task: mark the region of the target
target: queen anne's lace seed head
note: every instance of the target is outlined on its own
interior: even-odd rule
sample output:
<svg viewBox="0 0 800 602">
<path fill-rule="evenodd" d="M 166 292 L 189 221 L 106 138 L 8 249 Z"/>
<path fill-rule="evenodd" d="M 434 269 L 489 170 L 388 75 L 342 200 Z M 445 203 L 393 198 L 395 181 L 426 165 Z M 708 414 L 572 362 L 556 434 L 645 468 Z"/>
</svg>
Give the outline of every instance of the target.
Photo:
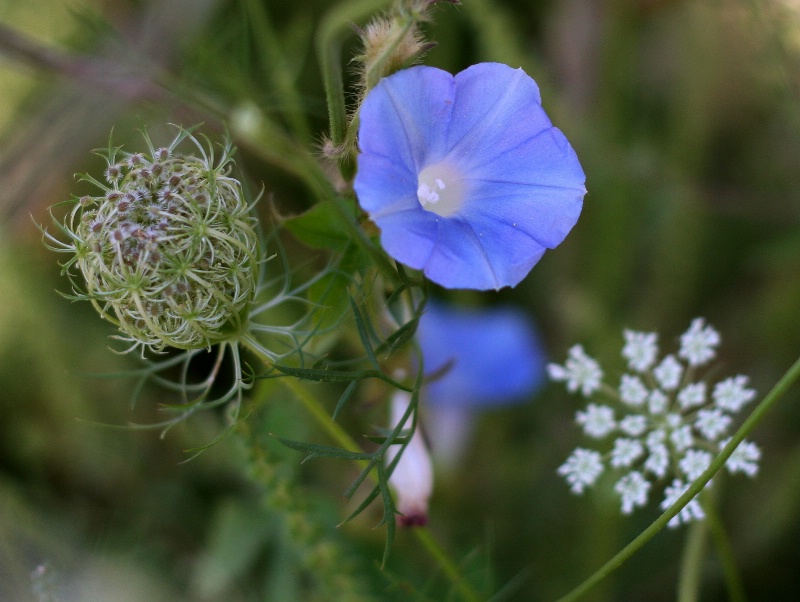
<svg viewBox="0 0 800 602">
<path fill-rule="evenodd" d="M 594 485 L 599 475 L 608 467 L 623 473 L 613 488 L 620 497 L 622 512 L 628 514 L 636 507 L 645 505 L 651 488 L 660 480 L 671 477 L 673 483 L 666 487 L 662 508 L 667 509 L 713 461 L 711 450 L 721 449 L 726 442 L 719 440 L 729 434 L 734 414 L 755 397 L 755 391 L 747 388 L 747 377 L 739 375 L 719 382 L 713 388 L 703 379 L 694 380 L 699 367 L 713 357 L 720 342 L 719 334 L 701 319 L 695 319 L 682 338 L 678 354 L 668 354 L 659 360 L 656 334 L 624 330 L 625 344 L 621 353 L 635 374 L 623 374 L 616 390 L 603 383 L 603 371 L 598 363 L 586 354 L 580 344 L 571 348 L 565 365 L 552 364 L 548 367 L 551 380 L 564 382 L 570 392 L 579 391 L 585 396 L 601 393 L 606 399 L 593 401 L 576 413 L 576 420 L 585 434 L 604 447 L 600 450 L 577 449 L 559 470 L 576 494 Z M 729 472 L 755 476 L 761 452 L 754 443 L 743 442 L 725 464 Z M 670 522 L 671 526 L 703 518 L 704 514 L 698 500 L 694 499 Z"/>
<path fill-rule="evenodd" d="M 85 293 L 78 296 L 92 301 L 100 315 L 116 324 L 130 342 L 159 351 L 168 346 L 185 349 L 200 349 L 239 334 L 247 323 L 249 308 L 255 294 L 260 251 L 254 218 L 239 181 L 229 175 L 234 150 L 228 143 L 219 158 L 188 132 L 182 129 L 168 148 L 154 149 L 147 135 L 148 153 L 131 153 L 118 160 L 119 149 L 108 149 L 105 183 L 86 177 L 101 188 L 98 196 L 79 199 L 62 228 L 71 241 L 63 244 L 48 235 L 55 248 L 73 255 L 64 268 L 77 267 L 85 281 Z M 176 149 L 185 140 L 193 144 L 198 155 L 180 154 Z"/>
</svg>

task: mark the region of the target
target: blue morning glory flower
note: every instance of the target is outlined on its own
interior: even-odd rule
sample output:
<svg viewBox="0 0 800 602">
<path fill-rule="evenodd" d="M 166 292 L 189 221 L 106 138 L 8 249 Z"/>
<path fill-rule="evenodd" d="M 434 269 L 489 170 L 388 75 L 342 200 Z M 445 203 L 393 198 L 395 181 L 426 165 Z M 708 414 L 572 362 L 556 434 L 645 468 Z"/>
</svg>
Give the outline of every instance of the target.
<svg viewBox="0 0 800 602">
<path fill-rule="evenodd" d="M 475 310 L 447 307 L 434 303 L 429 303 L 418 327 L 417 338 L 423 354 L 426 376 L 437 375 L 424 388 L 423 393 L 426 404 L 435 407 L 447 407 L 472 408 L 502 405 L 522 401 L 545 381 L 545 354 L 529 321 L 522 312 L 511 308 L 485 308 Z"/>
<path fill-rule="evenodd" d="M 429 279 L 447 288 L 497 289 L 518 284 L 547 250 L 560 244 L 577 221 L 585 192 L 585 176 L 572 147 L 543 111 L 537 84 L 521 70 L 495 63 L 481 63 L 454 75 L 435 68 L 419 65 L 388 76 L 369 92 L 360 110 L 358 171 L 353 185 L 361 205 L 381 230 L 382 247 L 397 261 L 424 272 Z"/>
</svg>

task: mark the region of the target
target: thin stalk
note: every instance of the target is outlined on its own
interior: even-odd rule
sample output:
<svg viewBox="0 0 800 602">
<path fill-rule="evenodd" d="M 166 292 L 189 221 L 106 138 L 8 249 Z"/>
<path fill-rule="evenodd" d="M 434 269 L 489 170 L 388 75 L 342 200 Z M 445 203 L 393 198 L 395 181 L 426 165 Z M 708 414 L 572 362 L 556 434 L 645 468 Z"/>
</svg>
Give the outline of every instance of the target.
<svg viewBox="0 0 800 602">
<path fill-rule="evenodd" d="M 709 504 L 704 506 L 708 527 L 723 573 L 728 593 L 728 599 L 732 602 L 746 602 L 746 594 L 734 556 L 730 541 L 714 505 Z"/>
<path fill-rule="evenodd" d="M 461 577 L 457 567 L 433 537 L 428 529 L 424 528 L 415 527 L 414 532 L 417 538 L 436 561 L 453 584 L 457 587 L 463 598 L 469 602 L 478 602 L 482 599 L 477 594 Z"/>
<path fill-rule="evenodd" d="M 344 142 L 347 128 L 347 114 L 342 71 L 341 48 L 344 37 L 351 32 L 352 23 L 370 15 L 389 4 L 387 0 L 354 0 L 341 4 L 337 4 L 324 16 L 315 39 L 323 80 L 328 108 L 331 140 L 335 146 Z"/>
<path fill-rule="evenodd" d="M 278 94 L 286 102 L 280 108 L 294 132 L 300 139 L 306 141 L 311 139 L 312 133 L 303 108 L 303 101 L 296 87 L 294 79 L 289 70 L 288 63 L 284 54 L 280 38 L 276 33 L 270 16 L 265 4 L 254 0 L 247 0 L 247 9 L 252 19 L 255 32 L 254 41 L 258 48 L 265 73 L 270 79 Z"/>
<path fill-rule="evenodd" d="M 597 571 L 578 586 L 557 602 L 571 602 L 580 598 L 624 563 L 651 539 L 696 496 L 723 465 L 736 448 L 752 431 L 772 407 L 800 377 L 800 358 L 798 358 L 771 390 L 754 409 L 746 420 L 705 471 L 694 481 L 683 495 L 648 527 Z"/>
<path fill-rule="evenodd" d="M 358 453 L 363 451 L 354 440 L 329 414 L 297 379 L 289 377 L 280 380 L 289 389 L 308 411 L 320 427 L 336 442 L 345 450 Z M 468 602 L 478 602 L 482 598 L 460 574 L 456 564 L 451 560 L 443 549 L 435 540 L 429 530 L 423 527 L 414 527 L 413 530 L 417 538 L 436 562 L 451 582 Z M 267 363 L 271 364 L 270 360 L 259 351 L 260 346 L 255 342 L 245 335 L 240 342 Z M 375 468 L 368 477 L 373 484 L 378 484 Z M 367 461 L 362 460 L 357 462 L 363 466 Z"/>
<path fill-rule="evenodd" d="M 677 602 L 698 602 L 700 585 L 703 563 L 703 558 L 707 528 L 704 521 L 695 520 L 691 523 L 684 548 L 680 571 L 677 598 Z"/>
</svg>

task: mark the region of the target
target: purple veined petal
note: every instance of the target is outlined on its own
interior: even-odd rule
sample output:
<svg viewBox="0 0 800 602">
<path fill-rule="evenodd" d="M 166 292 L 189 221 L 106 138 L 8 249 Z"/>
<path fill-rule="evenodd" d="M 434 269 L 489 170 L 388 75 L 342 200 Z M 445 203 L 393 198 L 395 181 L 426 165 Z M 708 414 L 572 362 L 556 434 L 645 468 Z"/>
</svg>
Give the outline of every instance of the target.
<svg viewBox="0 0 800 602">
<path fill-rule="evenodd" d="M 583 173 L 574 152 L 559 130 L 551 128 L 525 144 L 520 153 L 510 153 L 495 159 L 470 172 L 470 197 L 459 214 L 470 222 L 478 220 L 490 225 L 492 221 L 527 233 L 537 245 L 552 248 L 560 244 L 575 224 L 580 214 L 586 189 L 583 185 Z"/>
<path fill-rule="evenodd" d="M 531 246 L 537 244 L 522 231 L 509 228 L 500 243 L 495 242 L 495 233 L 503 224 L 489 224 L 494 229 L 477 231 L 473 225 L 462 220 L 448 220 L 422 210 L 410 210 L 384 215 L 375 220 L 381 231 L 381 242 L 387 253 L 402 263 L 416 269 L 422 270 L 430 280 L 446 288 L 471 288 L 479 290 L 499 289 L 506 284 L 514 285 L 523 279 L 545 251 L 545 247 L 539 246 L 537 251 L 531 253 Z M 484 245 L 484 238 L 491 241 L 490 245 Z"/>
<path fill-rule="evenodd" d="M 545 356 L 533 327 L 522 312 L 509 308 L 497 308 L 474 310 L 448 308 L 436 303 L 429 303 L 419 325 L 417 336 L 424 357 L 426 374 L 431 375 L 446 368 L 445 374 L 426 385 L 423 393 L 427 404 L 434 406 L 448 406 L 469 407 L 496 406 L 523 401 L 543 383 L 545 378 Z"/>
<path fill-rule="evenodd" d="M 515 147 L 502 153 L 491 154 L 487 152 L 478 156 L 472 163 L 472 167 L 462 167 L 470 180 L 481 180 L 487 182 L 507 182 L 522 185 L 552 188 L 562 188 L 585 193 L 584 174 L 574 150 L 562 132 L 553 126 L 525 140 Z"/>
<path fill-rule="evenodd" d="M 423 210 L 412 210 L 380 216 L 374 220 L 381 230 L 381 242 L 386 252 L 405 265 L 422 270 L 430 280 L 446 288 L 470 288 L 480 290 L 498 289 L 505 285 L 514 286 L 522 280 L 544 253 L 546 247 L 538 244 L 523 230 L 497 221 L 491 216 L 487 218 L 477 214 L 471 221 L 444 218 Z"/>
<path fill-rule="evenodd" d="M 416 208 L 412 210 L 395 212 L 375 218 L 375 222 L 381 230 L 381 243 L 384 249 L 388 254 L 402 263 L 416 269 L 422 270 L 436 247 L 440 222 L 435 215 L 420 208 Z"/>
<path fill-rule="evenodd" d="M 391 75 L 368 94 L 361 114 L 359 169 L 353 186 L 363 207 L 380 228 L 383 247 L 396 260 L 423 271 L 428 278 L 447 288 L 497 289 L 518 284 L 547 249 L 559 244 L 576 222 L 581 210 L 585 176 L 571 147 L 561 132 L 553 127 L 541 107 L 538 86 L 523 72 L 497 63 L 475 65 L 455 76 L 427 67 L 416 67 Z"/>
<path fill-rule="evenodd" d="M 486 156 L 492 157 L 503 154 L 552 126 L 551 122 L 542 108 L 538 86 L 524 71 L 497 63 L 483 63 L 469 67 L 455 76 L 456 93 L 451 122 L 448 132 L 447 146 L 449 155 L 466 161 L 464 167 L 469 169 L 473 163 Z"/>
<path fill-rule="evenodd" d="M 428 278 L 446 288 L 470 288 L 478 290 L 496 290 L 506 286 L 515 286 L 526 276 L 543 255 L 546 247 L 538 245 L 524 232 L 506 227 L 502 235 L 497 235 L 501 228 L 490 220 L 467 220 L 458 219 L 442 220 L 436 245 L 423 270 Z"/>
<path fill-rule="evenodd" d="M 532 259 L 541 250 L 558 246 L 576 223 L 582 207 L 583 193 L 572 190 L 554 190 L 541 187 L 520 191 L 521 186 L 507 185 L 498 187 L 497 196 L 481 198 L 482 202 L 473 203 L 463 214 L 463 218 L 471 223 L 475 229 L 481 232 L 482 238 L 500 241 L 507 236 L 516 237 L 515 232 L 527 237 L 530 241 L 528 245 L 521 241 L 515 244 L 513 252 Z M 504 245 L 499 241 L 498 246 Z"/>
<path fill-rule="evenodd" d="M 400 71 L 382 81 L 370 91 L 360 110 L 359 146 L 362 153 L 369 155 L 380 155 L 402 163 L 416 174 L 427 164 L 439 160 L 445 151 L 446 133 L 449 126 L 455 90 L 455 83 L 452 75 L 436 68 L 418 66 Z"/>
<path fill-rule="evenodd" d="M 356 184 L 360 201 L 362 208 L 370 213 L 373 220 L 377 222 L 381 215 L 407 210 L 424 211 L 420 205 L 417 194 L 417 175 L 408 169 L 402 162 L 394 161 L 381 155 L 362 154 L 359 159 L 359 176 Z"/>
</svg>

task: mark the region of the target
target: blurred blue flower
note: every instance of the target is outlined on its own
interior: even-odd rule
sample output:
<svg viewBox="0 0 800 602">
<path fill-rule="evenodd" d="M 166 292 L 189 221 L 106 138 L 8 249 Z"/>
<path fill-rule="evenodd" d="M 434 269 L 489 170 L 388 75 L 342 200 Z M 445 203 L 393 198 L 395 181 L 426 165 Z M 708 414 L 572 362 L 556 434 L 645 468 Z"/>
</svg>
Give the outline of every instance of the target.
<svg viewBox="0 0 800 602">
<path fill-rule="evenodd" d="M 531 323 L 521 311 L 510 308 L 467 309 L 447 307 L 431 301 L 420 321 L 417 338 L 423 354 L 426 376 L 434 378 L 424 388 L 425 402 L 431 406 L 469 408 L 499 406 L 523 401 L 546 380 L 545 355 Z"/>
<path fill-rule="evenodd" d="M 413 268 L 422 270 L 429 279 L 447 288 L 497 289 L 518 284 L 547 250 L 560 244 L 578 219 L 586 190 L 584 174 L 575 153 L 562 133 L 553 126 L 542 108 L 537 84 L 521 70 L 495 63 L 482 63 L 471 67 L 454 76 L 442 70 L 424 66 L 411 67 L 384 79 L 368 94 L 360 110 L 358 173 L 353 184 L 361 205 L 381 230 L 382 247 L 395 259 Z"/>
<path fill-rule="evenodd" d="M 419 325 L 417 336 L 423 355 L 426 375 L 431 379 L 422 390 L 425 415 L 425 428 L 433 445 L 433 452 L 439 466 L 446 471 L 454 466 L 462 456 L 479 410 L 522 402 L 529 398 L 545 380 L 545 356 L 532 325 L 522 312 L 509 308 L 497 308 L 473 310 L 460 309 L 429 303 Z"/>
</svg>

